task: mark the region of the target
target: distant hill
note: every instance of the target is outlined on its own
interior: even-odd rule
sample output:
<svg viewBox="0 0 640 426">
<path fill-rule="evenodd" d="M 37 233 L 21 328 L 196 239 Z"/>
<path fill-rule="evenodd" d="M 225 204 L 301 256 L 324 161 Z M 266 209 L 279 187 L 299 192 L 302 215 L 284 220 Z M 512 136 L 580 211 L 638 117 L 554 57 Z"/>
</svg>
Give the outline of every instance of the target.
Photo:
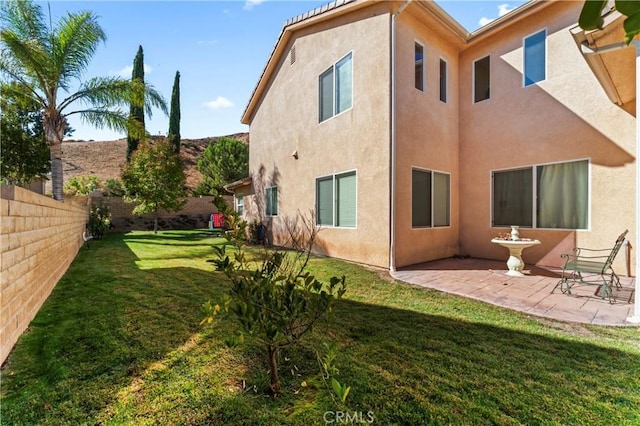
<svg viewBox="0 0 640 426">
<path fill-rule="evenodd" d="M 126 159 L 126 139 L 119 139 L 110 141 L 94 141 L 72 140 L 63 142 L 62 146 L 63 152 L 63 161 L 64 181 L 76 176 L 95 176 L 104 181 L 110 178 L 120 178 Z M 202 177 L 197 168 L 197 162 L 211 141 L 217 141 L 221 136 L 196 139 L 182 139 L 181 144 L 181 150 L 180 155 L 185 164 L 188 188 L 195 188 Z M 239 140 L 247 144 L 249 143 L 249 133 L 238 133 L 225 136 Z M 152 139 L 156 140 L 163 137 L 152 136 Z"/>
</svg>

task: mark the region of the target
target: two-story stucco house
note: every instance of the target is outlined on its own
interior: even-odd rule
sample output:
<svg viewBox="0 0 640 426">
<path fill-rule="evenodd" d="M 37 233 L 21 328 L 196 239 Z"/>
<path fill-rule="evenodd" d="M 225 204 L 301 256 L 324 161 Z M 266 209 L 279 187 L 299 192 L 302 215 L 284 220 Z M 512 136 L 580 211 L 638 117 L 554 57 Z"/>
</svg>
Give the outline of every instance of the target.
<svg viewBox="0 0 640 426">
<path fill-rule="evenodd" d="M 335 2 L 287 21 L 241 119 L 251 127 L 250 178 L 232 186 L 247 218 L 264 222 L 275 245 L 284 241 L 285 221 L 312 211 L 319 231 L 317 250 L 326 255 L 391 269 L 457 255 L 504 260 L 506 251 L 489 240 L 518 224 L 522 236 L 538 239 L 543 243 L 526 251 L 525 259 L 529 264 L 560 265 L 559 254 L 574 246 L 608 247 L 625 228 L 635 233 L 635 97 L 633 48 L 603 57 L 584 57 L 580 42 L 598 43 L 598 37 L 622 40 L 621 18 L 613 13 L 608 18 L 606 30 L 587 35 L 576 27 L 582 2 L 534 0 L 471 34 L 432 1 L 385 1 L 349 0 Z M 624 256 L 618 257 L 618 269 L 624 274 Z"/>
</svg>

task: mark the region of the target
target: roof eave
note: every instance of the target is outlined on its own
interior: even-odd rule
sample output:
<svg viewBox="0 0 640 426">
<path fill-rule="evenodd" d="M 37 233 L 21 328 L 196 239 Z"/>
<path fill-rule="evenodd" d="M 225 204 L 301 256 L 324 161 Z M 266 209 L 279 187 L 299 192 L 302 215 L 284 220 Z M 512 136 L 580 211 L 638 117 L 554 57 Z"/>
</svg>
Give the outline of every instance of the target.
<svg viewBox="0 0 640 426">
<path fill-rule="evenodd" d="M 610 31 L 613 27 L 622 25 L 623 15 L 613 9 L 603 16 L 605 21 L 602 30 L 586 31 L 577 26 L 570 30 L 572 35 L 586 62 L 608 97 L 612 102 L 618 105 L 623 105 L 625 102 L 615 82 L 610 70 L 601 54 L 591 54 L 585 53 L 585 49 L 583 49 L 583 45 L 591 48 L 598 48 L 598 40 L 604 31 Z"/>
<path fill-rule="evenodd" d="M 337 0 L 287 20 L 283 27 L 255 88 L 252 93 L 241 119 L 242 124 L 249 125 L 253 117 L 254 111 L 260 100 L 263 92 L 265 88 L 268 84 L 280 58 L 284 53 L 284 51 L 293 33 L 298 30 L 324 21 L 371 4 L 365 0 Z"/>
<path fill-rule="evenodd" d="M 252 177 L 246 177 L 239 180 L 235 181 L 223 186 L 224 189 L 229 192 L 234 193 L 234 190 L 238 188 L 243 187 L 250 185 L 251 185 L 252 181 Z"/>
</svg>

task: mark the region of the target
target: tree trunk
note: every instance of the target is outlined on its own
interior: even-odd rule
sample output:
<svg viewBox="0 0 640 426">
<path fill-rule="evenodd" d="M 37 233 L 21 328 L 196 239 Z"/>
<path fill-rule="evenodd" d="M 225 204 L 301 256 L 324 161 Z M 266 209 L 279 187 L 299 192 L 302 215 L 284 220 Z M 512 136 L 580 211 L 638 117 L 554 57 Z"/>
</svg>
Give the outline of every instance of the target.
<svg viewBox="0 0 640 426">
<path fill-rule="evenodd" d="M 156 213 L 154 217 L 154 228 L 153 230 L 154 234 L 157 234 L 158 228 L 158 214 Z"/>
<path fill-rule="evenodd" d="M 62 148 L 61 143 L 57 143 L 50 145 L 51 171 L 52 191 L 53 199 L 63 201 L 63 191 L 64 181 L 63 177 L 62 154 Z"/>
<path fill-rule="evenodd" d="M 50 148 L 51 169 L 52 189 L 53 199 L 63 201 L 63 184 L 64 186 L 62 159 L 62 144 L 65 128 L 65 124 L 64 117 L 55 109 L 51 110 L 45 110 L 43 120 L 43 124 L 46 141 Z"/>
<path fill-rule="evenodd" d="M 279 392 L 280 388 L 280 384 L 278 372 L 277 359 L 277 347 L 271 346 L 267 346 L 268 352 L 270 375 L 270 390 L 273 396 L 277 396 Z"/>
</svg>

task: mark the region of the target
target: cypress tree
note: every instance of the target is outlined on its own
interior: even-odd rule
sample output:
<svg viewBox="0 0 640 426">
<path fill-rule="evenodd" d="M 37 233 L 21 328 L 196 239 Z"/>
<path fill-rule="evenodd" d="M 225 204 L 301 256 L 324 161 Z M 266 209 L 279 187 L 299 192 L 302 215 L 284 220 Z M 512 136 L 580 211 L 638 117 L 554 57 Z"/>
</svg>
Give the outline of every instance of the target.
<svg viewBox="0 0 640 426">
<path fill-rule="evenodd" d="M 140 135 L 144 130 L 144 107 L 142 107 L 131 105 L 130 110 L 129 120 L 135 123 L 130 123 L 130 127 L 127 139 L 127 162 L 131 157 L 132 153 L 136 150 L 140 140 Z M 140 45 L 133 63 L 132 78 L 132 82 L 138 81 L 144 85 L 144 64 L 143 49 Z"/>
<path fill-rule="evenodd" d="M 180 132 L 180 88 L 179 86 L 180 74 L 178 70 L 175 75 L 172 93 L 170 108 L 168 139 L 176 154 L 179 154 L 180 150 L 181 137 Z"/>
</svg>

